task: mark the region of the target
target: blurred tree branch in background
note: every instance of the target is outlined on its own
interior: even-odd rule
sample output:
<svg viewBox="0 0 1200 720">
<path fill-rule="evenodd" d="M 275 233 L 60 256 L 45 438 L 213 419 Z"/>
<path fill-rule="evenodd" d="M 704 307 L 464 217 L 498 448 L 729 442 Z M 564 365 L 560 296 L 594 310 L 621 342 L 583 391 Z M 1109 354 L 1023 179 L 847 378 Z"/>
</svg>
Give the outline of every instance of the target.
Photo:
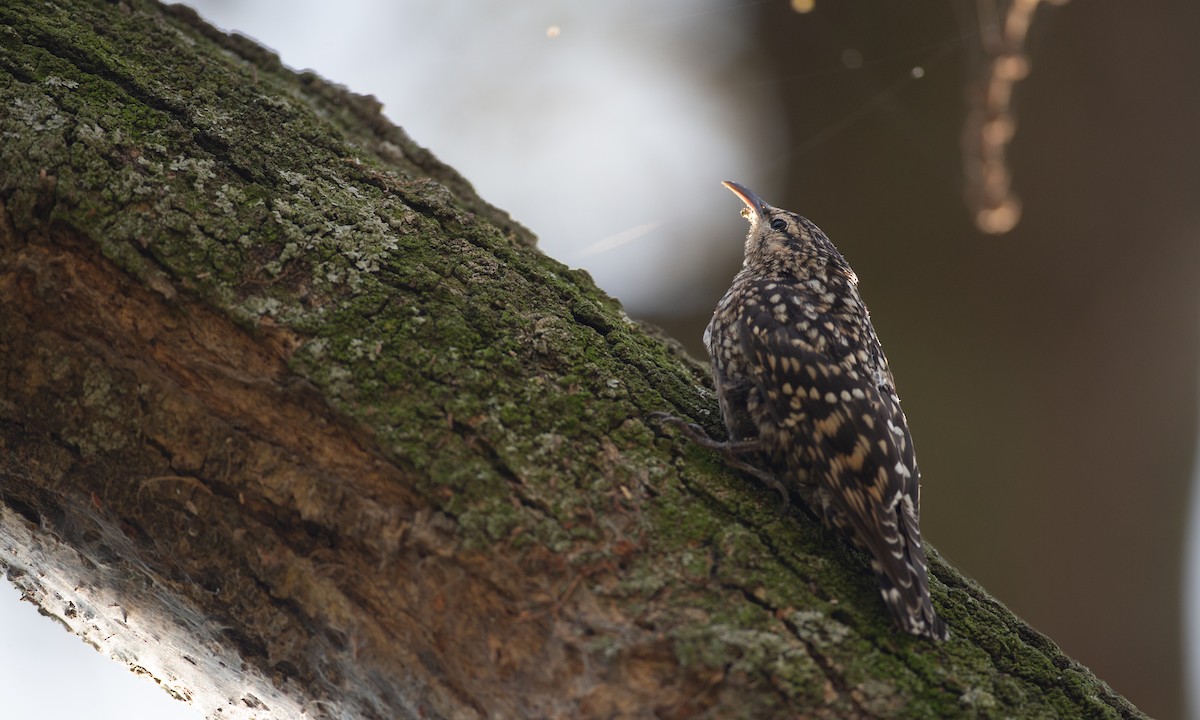
<svg viewBox="0 0 1200 720">
<path fill-rule="evenodd" d="M 1040 0 L 1013 0 L 1000 8 L 1003 3 L 980 0 L 976 4 L 979 13 L 980 37 L 987 58 L 979 75 L 967 93 L 969 107 L 963 135 L 964 174 L 967 181 L 966 199 L 978 230 L 990 234 L 1006 234 L 1020 221 L 1021 203 L 1011 190 L 1011 174 L 1006 157 L 1008 145 L 1018 127 L 1012 107 L 1013 89 L 1030 72 L 1030 60 L 1025 51 L 1025 40 Z M 1062 5 L 1068 0 L 1045 0 L 1051 4 Z"/>
</svg>

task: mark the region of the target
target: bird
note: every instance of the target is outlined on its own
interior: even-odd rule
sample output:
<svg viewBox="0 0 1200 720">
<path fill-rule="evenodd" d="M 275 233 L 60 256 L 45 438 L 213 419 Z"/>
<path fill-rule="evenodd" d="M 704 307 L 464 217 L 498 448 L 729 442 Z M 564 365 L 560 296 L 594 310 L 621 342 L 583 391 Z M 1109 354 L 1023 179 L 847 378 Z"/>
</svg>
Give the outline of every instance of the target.
<svg viewBox="0 0 1200 720">
<path fill-rule="evenodd" d="M 785 501 L 798 494 L 825 525 L 867 553 L 890 617 L 902 631 L 940 641 L 949 638 L 949 630 L 931 604 L 926 553 L 919 529 L 920 477 L 909 426 L 902 410 L 891 370 L 858 289 L 858 278 L 839 250 L 813 222 L 798 214 L 769 205 L 745 186 L 728 180 L 722 184 L 744 202 L 741 213 L 749 222 L 742 266 L 715 310 L 703 336 L 728 440 L 714 440 L 699 426 L 660 412 L 660 417 L 684 429 L 693 440 L 721 452 L 728 462 L 779 491 Z"/>
</svg>

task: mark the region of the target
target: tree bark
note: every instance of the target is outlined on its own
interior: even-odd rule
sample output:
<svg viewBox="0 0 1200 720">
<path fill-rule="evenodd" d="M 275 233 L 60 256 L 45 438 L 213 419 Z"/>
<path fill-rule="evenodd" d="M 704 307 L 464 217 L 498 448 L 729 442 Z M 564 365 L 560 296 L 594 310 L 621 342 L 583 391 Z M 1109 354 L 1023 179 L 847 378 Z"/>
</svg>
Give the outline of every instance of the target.
<svg viewBox="0 0 1200 720">
<path fill-rule="evenodd" d="M 588 279 L 536 251 L 532 236 L 384 118 L 376 101 L 282 66 L 277 57 L 241 37 L 220 34 L 184 7 L 125 1 L 0 3 L 0 546 L 0 568 L 45 614 L 212 717 L 790 717 L 1143 717 L 1141 713 L 931 551 L 933 598 L 954 636 L 942 645 L 899 634 L 890 627 L 865 561 L 800 511 L 781 509 L 772 494 L 644 418 L 658 409 L 694 417 L 719 432 L 715 402 L 704 369 L 631 320 Z"/>
</svg>

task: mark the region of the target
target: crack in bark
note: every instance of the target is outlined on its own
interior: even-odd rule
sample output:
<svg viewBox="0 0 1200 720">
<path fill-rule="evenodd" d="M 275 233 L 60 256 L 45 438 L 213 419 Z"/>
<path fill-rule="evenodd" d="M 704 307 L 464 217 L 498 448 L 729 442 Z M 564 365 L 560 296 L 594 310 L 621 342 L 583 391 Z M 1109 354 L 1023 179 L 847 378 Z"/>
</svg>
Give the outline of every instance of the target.
<svg viewBox="0 0 1200 720">
<path fill-rule="evenodd" d="M 836 667 L 835 662 L 817 649 L 815 643 L 803 636 L 796 624 L 780 613 L 780 609 L 761 598 L 748 588 L 734 583 L 723 583 L 721 587 L 740 593 L 744 600 L 763 609 L 768 615 L 780 621 L 797 641 L 801 643 L 816 667 L 820 670 L 835 693 L 835 697 L 826 701 L 826 706 L 833 706 L 839 700 L 844 700 L 850 704 L 856 714 L 848 717 L 858 717 L 867 718 L 875 716 L 866 710 L 855 696 L 841 671 Z"/>
</svg>

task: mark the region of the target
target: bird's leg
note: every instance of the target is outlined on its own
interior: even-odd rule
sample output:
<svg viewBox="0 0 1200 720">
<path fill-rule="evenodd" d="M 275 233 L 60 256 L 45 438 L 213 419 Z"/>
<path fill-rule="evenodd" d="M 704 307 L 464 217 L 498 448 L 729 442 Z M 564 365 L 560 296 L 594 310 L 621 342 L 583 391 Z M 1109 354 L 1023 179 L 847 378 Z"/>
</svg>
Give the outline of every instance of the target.
<svg viewBox="0 0 1200 720">
<path fill-rule="evenodd" d="M 759 440 L 731 440 L 723 441 L 712 439 L 703 428 L 682 418 L 662 412 L 653 412 L 648 416 L 652 419 L 677 428 L 690 440 L 702 446 L 719 452 L 727 464 L 756 478 L 768 487 L 779 493 L 785 506 L 789 503 L 789 495 L 785 486 L 772 474 L 746 461 L 739 456 L 754 453 L 762 453 L 765 449 Z"/>
</svg>

